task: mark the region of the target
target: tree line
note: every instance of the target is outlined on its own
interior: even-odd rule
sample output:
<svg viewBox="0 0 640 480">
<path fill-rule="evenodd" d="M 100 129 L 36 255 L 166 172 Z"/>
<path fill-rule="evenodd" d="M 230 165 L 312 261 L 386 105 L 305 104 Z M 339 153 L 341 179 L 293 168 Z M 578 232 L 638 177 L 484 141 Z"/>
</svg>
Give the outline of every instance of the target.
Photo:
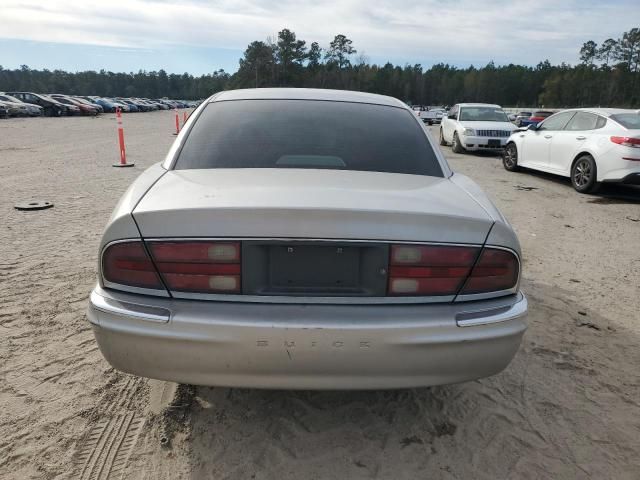
<svg viewBox="0 0 640 480">
<path fill-rule="evenodd" d="M 399 66 L 388 63 L 381 65 L 371 64 L 366 55 L 358 53 L 351 39 L 340 33 L 324 48 L 317 41 L 308 44 L 289 29 L 282 29 L 275 38 L 250 43 L 240 59 L 238 71 L 232 75 L 221 69 L 205 75 L 169 74 L 163 70 L 150 72 L 118 73 L 103 70 L 78 72 L 35 70 L 24 65 L 17 69 L 5 69 L 0 66 L 0 90 L 11 91 L 59 92 L 68 94 L 159 98 L 201 99 L 224 89 L 263 87 L 291 87 L 332 88 L 363 91 L 389 95 L 413 104 L 446 105 L 467 101 L 498 103 L 505 106 L 543 106 L 547 107 L 596 106 L 640 107 L 640 28 L 633 28 L 618 39 L 607 39 L 600 45 L 591 40 L 584 43 L 580 51 L 580 64 L 552 65 L 547 59 L 533 66 L 511 64 L 497 66 L 492 62 L 482 67 L 461 68 L 442 63 L 436 64 L 425 70 L 420 64 Z"/>
</svg>

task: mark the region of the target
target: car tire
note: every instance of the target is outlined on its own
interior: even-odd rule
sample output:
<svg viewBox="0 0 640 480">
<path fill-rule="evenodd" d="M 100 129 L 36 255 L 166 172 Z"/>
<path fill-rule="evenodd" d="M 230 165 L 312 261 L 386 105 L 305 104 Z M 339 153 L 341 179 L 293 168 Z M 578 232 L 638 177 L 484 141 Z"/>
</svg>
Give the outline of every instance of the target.
<svg viewBox="0 0 640 480">
<path fill-rule="evenodd" d="M 571 181 L 574 188 L 577 192 L 585 194 L 594 193 L 599 189 L 600 185 L 597 181 L 597 168 L 594 158 L 588 154 L 584 154 L 577 158 L 571 168 Z"/>
<path fill-rule="evenodd" d="M 63 115 L 63 111 L 60 109 L 56 108 L 52 108 L 52 116 L 59 117 L 60 117 Z"/>
<path fill-rule="evenodd" d="M 457 132 L 454 132 L 452 144 L 452 150 L 454 153 L 461 154 L 465 152 L 465 150 L 460 143 L 459 138 Z"/>
<path fill-rule="evenodd" d="M 444 129 L 440 128 L 439 133 L 439 142 L 441 146 L 446 146 L 447 144 L 447 143 L 444 138 L 443 134 L 443 130 Z"/>
<path fill-rule="evenodd" d="M 503 165 L 506 171 L 515 172 L 520 171 L 520 167 L 518 165 L 518 152 L 515 143 L 508 143 L 503 152 Z"/>
</svg>

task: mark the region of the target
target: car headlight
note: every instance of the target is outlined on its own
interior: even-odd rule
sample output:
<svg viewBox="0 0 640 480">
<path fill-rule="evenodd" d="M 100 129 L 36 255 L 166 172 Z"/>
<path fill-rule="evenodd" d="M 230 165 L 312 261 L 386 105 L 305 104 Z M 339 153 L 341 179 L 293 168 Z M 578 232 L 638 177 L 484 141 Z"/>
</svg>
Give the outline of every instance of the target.
<svg viewBox="0 0 640 480">
<path fill-rule="evenodd" d="M 466 136 L 475 136 L 476 133 L 474 129 L 469 128 L 465 128 L 463 134 Z"/>
</svg>

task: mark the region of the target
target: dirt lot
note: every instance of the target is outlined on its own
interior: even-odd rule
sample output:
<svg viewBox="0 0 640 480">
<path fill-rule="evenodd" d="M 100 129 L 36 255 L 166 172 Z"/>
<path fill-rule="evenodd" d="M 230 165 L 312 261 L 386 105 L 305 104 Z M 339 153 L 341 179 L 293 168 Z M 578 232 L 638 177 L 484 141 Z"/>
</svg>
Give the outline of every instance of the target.
<svg viewBox="0 0 640 480">
<path fill-rule="evenodd" d="M 595 197 L 574 193 L 567 181 L 546 175 L 504 172 L 497 157 L 489 155 L 455 155 L 444 149 L 454 169 L 475 179 L 513 223 L 525 251 L 523 288 L 530 300 L 530 327 L 518 356 L 505 372 L 481 381 L 428 389 L 369 392 L 295 392 L 186 387 L 136 378 L 113 371 L 102 358 L 84 315 L 88 294 L 95 280 L 97 248 L 102 229 L 120 194 L 143 169 L 162 159 L 173 140 L 171 111 L 124 116 L 127 150 L 134 169 L 113 169 L 110 164 L 117 160 L 115 121 L 110 114 L 100 118 L 24 119 L 0 121 L 0 404 L 0 478 L 93 478 L 337 479 L 352 478 L 411 479 L 595 478 L 640 479 L 640 190 L 614 187 Z M 15 202 L 34 198 L 54 202 L 54 209 L 25 213 L 12 209 Z"/>
</svg>

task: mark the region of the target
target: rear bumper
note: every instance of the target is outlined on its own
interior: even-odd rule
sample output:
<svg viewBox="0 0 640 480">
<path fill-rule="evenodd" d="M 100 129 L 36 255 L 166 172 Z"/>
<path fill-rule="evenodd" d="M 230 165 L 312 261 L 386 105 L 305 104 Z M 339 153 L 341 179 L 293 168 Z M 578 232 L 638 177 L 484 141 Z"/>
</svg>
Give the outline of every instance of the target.
<svg viewBox="0 0 640 480">
<path fill-rule="evenodd" d="M 499 299 L 451 304 L 389 305 L 312 305 L 211 302 L 154 298 L 108 291 L 95 287 L 89 304 L 88 317 L 103 355 L 113 367 L 135 375 L 190 384 L 237 387 L 311 389 L 370 389 L 426 386 L 466 381 L 496 374 L 508 365 L 518 350 L 526 326 L 527 300 L 521 293 Z"/>
<path fill-rule="evenodd" d="M 629 185 L 640 185 L 640 171 L 636 172 L 630 173 L 621 178 L 617 179 L 604 179 L 603 182 L 608 183 L 619 183 Z"/>
</svg>

